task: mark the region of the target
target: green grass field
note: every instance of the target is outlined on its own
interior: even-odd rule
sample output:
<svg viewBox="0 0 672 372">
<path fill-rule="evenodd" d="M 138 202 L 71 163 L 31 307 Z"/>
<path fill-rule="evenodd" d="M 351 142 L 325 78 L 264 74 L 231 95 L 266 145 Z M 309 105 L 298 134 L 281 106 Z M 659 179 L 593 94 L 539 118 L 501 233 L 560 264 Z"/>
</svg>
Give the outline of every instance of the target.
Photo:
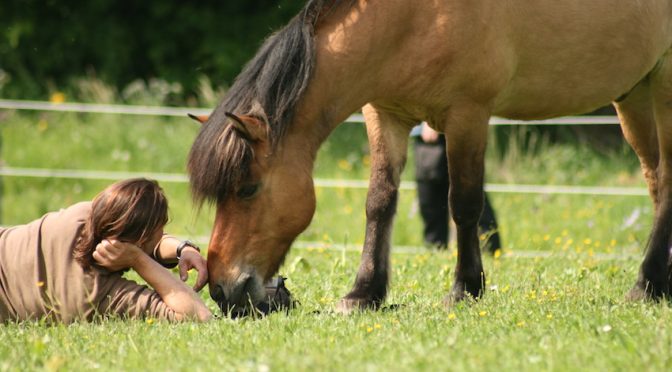
<svg viewBox="0 0 672 372">
<path fill-rule="evenodd" d="M 260 370 L 579 370 L 671 370 L 670 304 L 626 303 L 622 297 L 634 280 L 653 217 L 648 197 L 545 195 L 491 193 L 491 201 L 497 213 L 505 251 L 499 258 L 485 258 L 488 291 L 481 301 L 444 310 L 440 302 L 450 287 L 456 258 L 454 249 L 444 252 L 399 249 L 394 253 L 392 281 L 386 310 L 343 316 L 333 313 L 333 304 L 351 287 L 359 262 L 358 250 L 363 240 L 365 189 L 318 188 L 318 210 L 310 227 L 301 235 L 281 271 L 301 306 L 287 314 L 274 314 L 264 319 L 219 319 L 208 324 L 169 324 L 156 321 L 106 321 L 102 323 L 50 326 L 39 323 L 8 324 L 0 327 L 0 370 Z M 0 112 L 3 166 L 11 167 L 71 169 L 183 173 L 187 151 L 199 127 L 187 119 L 80 114 L 29 113 Z M 502 156 L 496 156 L 498 144 L 492 141 L 487 162 L 487 181 L 493 183 L 561 184 L 643 187 L 635 156 L 627 149 L 597 152 L 583 144 L 543 144 L 533 153 L 511 148 Z M 3 176 L 1 223 L 7 225 L 29 222 L 45 213 L 91 197 L 112 181 L 28 178 Z M 343 124 L 321 149 L 315 171 L 316 178 L 366 179 L 369 171 L 365 133 L 361 124 Z M 185 183 L 162 183 L 171 203 L 171 221 L 168 230 L 181 236 L 202 239 L 210 233 L 212 211 L 208 208 L 196 215 Z M 393 240 L 395 246 L 421 247 L 420 222 L 413 190 L 402 191 Z M 412 160 L 403 178 L 412 181 Z M 214 310 L 216 306 L 203 291 L 202 296 Z M 520 133 L 511 129 L 511 139 Z"/>
</svg>

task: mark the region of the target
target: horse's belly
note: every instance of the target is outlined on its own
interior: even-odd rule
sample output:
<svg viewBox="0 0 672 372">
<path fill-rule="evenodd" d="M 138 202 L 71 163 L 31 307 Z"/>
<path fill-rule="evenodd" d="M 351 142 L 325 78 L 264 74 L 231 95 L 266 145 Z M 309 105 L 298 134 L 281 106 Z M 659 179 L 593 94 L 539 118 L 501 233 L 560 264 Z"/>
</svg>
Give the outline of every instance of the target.
<svg viewBox="0 0 672 372">
<path fill-rule="evenodd" d="M 572 79 L 565 81 L 553 79 L 539 79 L 544 83 L 538 84 L 523 82 L 519 84 L 514 83 L 508 86 L 497 96 L 493 109 L 493 115 L 514 119 L 524 120 L 543 119 L 562 116 L 581 114 L 589 112 L 606 105 L 621 97 L 625 96 L 645 75 L 646 71 L 642 69 L 636 73 L 621 75 L 621 78 L 608 81 L 587 80 L 583 82 L 579 82 Z"/>
<path fill-rule="evenodd" d="M 670 19 L 668 0 L 652 0 L 648 3 L 625 3 L 615 8 L 612 2 L 599 0 L 591 3 L 569 1 L 565 2 L 540 2 L 558 7 L 551 15 L 538 10 L 536 18 L 515 24 L 509 29 L 505 38 L 511 50 L 509 64 L 515 66 L 508 81 L 497 94 L 494 106 L 494 115 L 523 119 L 536 119 L 587 112 L 609 103 L 627 93 L 652 70 L 657 62 L 670 47 L 672 43 Z M 585 9 L 589 3 L 596 14 L 563 13 L 560 8 L 561 4 L 572 4 L 579 9 Z M 596 12 L 602 7 L 605 12 Z"/>
</svg>

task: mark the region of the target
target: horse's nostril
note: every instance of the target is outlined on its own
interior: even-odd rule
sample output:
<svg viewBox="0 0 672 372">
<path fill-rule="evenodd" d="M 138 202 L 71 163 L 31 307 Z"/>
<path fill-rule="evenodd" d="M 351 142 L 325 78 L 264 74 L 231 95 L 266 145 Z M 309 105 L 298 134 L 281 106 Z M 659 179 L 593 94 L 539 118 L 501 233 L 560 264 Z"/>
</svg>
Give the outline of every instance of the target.
<svg viewBox="0 0 672 372">
<path fill-rule="evenodd" d="M 210 287 L 210 295 L 212 299 L 216 302 L 220 303 L 224 301 L 225 297 L 223 287 L 220 283 Z"/>
</svg>

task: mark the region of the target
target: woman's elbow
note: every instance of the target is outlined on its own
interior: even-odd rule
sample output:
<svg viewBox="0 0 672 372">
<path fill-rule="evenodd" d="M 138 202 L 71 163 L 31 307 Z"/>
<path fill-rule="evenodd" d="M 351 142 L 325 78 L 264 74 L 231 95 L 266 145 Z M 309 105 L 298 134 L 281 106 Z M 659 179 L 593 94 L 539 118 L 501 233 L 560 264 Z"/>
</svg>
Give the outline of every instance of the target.
<svg viewBox="0 0 672 372">
<path fill-rule="evenodd" d="M 212 318 L 212 312 L 205 306 L 201 307 L 196 305 L 196 308 L 191 311 L 182 313 L 179 312 L 175 312 L 174 319 L 179 322 L 184 321 L 209 322 Z"/>
<path fill-rule="evenodd" d="M 203 307 L 196 312 L 196 320 L 200 322 L 207 322 L 211 320 L 212 318 L 212 313 L 207 307 Z"/>
<path fill-rule="evenodd" d="M 199 319 L 200 322 L 207 322 L 211 321 L 213 317 L 212 318 L 212 313 L 208 311 L 207 314 L 203 314 Z"/>
</svg>

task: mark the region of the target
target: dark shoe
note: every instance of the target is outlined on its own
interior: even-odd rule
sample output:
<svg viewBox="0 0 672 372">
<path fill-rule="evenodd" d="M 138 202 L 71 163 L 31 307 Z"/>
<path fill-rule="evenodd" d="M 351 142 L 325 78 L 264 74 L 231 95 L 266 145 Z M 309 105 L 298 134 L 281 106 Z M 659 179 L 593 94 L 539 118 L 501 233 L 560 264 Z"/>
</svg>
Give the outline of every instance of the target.
<svg viewBox="0 0 672 372">
<path fill-rule="evenodd" d="M 271 279 L 265 286 L 267 295 L 266 300 L 257 304 L 257 309 L 265 315 L 266 315 L 272 312 L 283 310 L 288 311 L 297 305 L 297 301 L 293 300 L 290 292 L 285 285 L 285 277 L 279 276 Z"/>
<path fill-rule="evenodd" d="M 292 299 L 292 295 L 285 285 L 285 278 L 281 276 L 277 276 L 265 284 L 266 296 L 264 300 L 255 305 L 254 311 L 250 311 L 249 307 L 234 310 L 229 313 L 231 318 L 239 318 L 251 315 L 256 316 L 258 315 L 265 316 L 271 313 L 283 310 L 287 312 L 291 309 L 298 305 L 298 301 Z"/>
</svg>

